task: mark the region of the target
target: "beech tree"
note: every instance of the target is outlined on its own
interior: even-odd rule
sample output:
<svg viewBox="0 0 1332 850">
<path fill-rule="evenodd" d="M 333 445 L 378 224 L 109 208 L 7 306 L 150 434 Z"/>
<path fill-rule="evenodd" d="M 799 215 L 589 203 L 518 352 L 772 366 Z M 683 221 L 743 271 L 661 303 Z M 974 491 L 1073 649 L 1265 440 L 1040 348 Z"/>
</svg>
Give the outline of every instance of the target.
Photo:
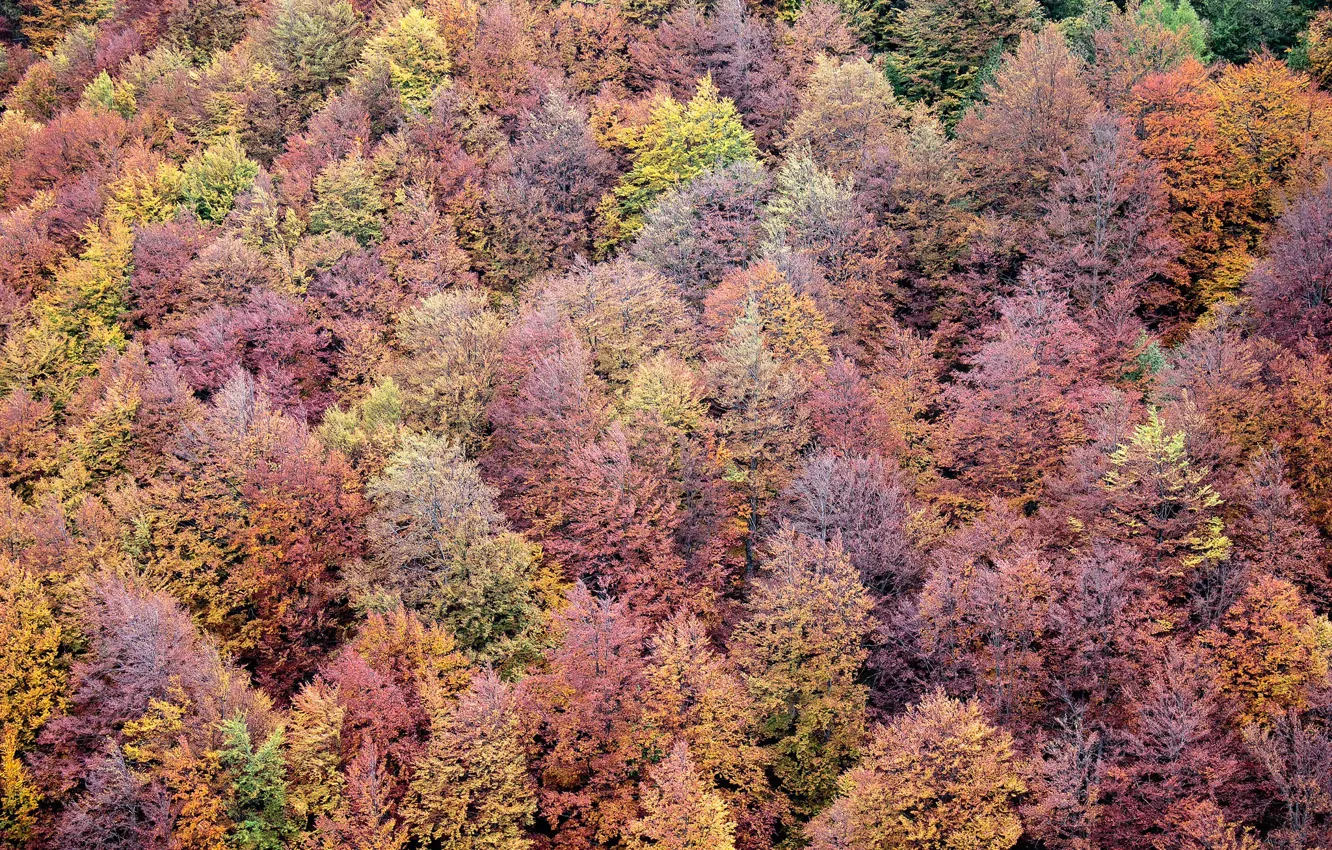
<svg viewBox="0 0 1332 850">
<path fill-rule="evenodd" d="M 668 97 L 653 106 L 649 121 L 642 128 L 627 128 L 625 142 L 634 164 L 600 206 L 605 247 L 610 247 L 635 235 L 642 229 L 644 213 L 663 191 L 694 178 L 708 168 L 754 157 L 756 151 L 752 136 L 741 124 L 731 101 L 721 98 L 710 76 L 699 81 L 695 96 L 685 106 Z"/>
<path fill-rule="evenodd" d="M 1018 774 L 1011 735 L 987 724 L 976 702 L 961 703 L 937 691 L 910 708 L 905 714 L 877 730 L 862 763 L 841 779 L 841 798 L 811 826 L 814 848 L 925 848 L 943 845 L 1002 849 L 1014 846 L 1023 833 L 1015 800 L 1028 789 Z"/>
<path fill-rule="evenodd" d="M 631 825 L 630 847 L 699 850 L 714 848 L 718 850 L 733 850 L 735 844 L 733 839 L 734 825 L 728 818 L 729 813 L 722 799 L 701 780 L 690 757 L 687 744 L 682 741 L 676 743 L 668 756 L 649 770 L 650 781 L 643 784 L 641 794 L 644 816 Z"/>
<path fill-rule="evenodd" d="M 536 812 L 536 798 L 528 772 L 520 734 L 519 717 L 512 690 L 491 671 L 482 672 L 474 681 L 470 689 L 460 697 L 456 706 L 438 722 L 422 759 L 417 764 L 403 813 L 416 838 L 428 847 L 457 848 L 482 845 L 507 850 L 524 850 L 532 844 L 523 833 Z"/>
<path fill-rule="evenodd" d="M 464 458 L 458 447 L 438 438 L 407 436 L 401 449 L 390 458 L 382 476 L 371 483 L 367 491 L 377 508 L 367 521 L 368 542 L 382 572 L 383 590 L 397 595 L 407 606 L 448 627 L 463 647 L 488 657 L 522 656 L 530 648 L 526 645 L 543 620 L 541 585 L 547 580 L 541 570 L 538 553 L 521 536 L 512 532 L 494 504 L 496 491 L 484 483 L 475 463 Z M 372 586 L 364 591 L 373 594 L 378 589 Z"/>
<path fill-rule="evenodd" d="M 732 636 L 733 650 L 754 700 L 755 725 L 760 729 L 760 740 L 770 750 L 779 788 L 791 798 L 794 811 L 808 816 L 825 806 L 834 795 L 838 775 L 857 760 L 865 732 L 866 688 L 856 680 L 867 653 L 863 645 L 869 633 L 871 602 L 854 568 L 837 542 L 824 545 L 784 528 L 770 543 L 764 563 L 765 576 L 751 605 L 751 613 Z"/>
</svg>

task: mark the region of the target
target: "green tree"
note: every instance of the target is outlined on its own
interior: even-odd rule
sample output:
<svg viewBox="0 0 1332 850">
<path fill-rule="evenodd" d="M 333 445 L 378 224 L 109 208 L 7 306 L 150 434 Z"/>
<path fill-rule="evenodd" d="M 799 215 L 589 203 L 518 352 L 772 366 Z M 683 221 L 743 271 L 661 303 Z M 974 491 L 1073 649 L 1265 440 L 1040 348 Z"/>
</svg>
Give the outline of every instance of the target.
<svg viewBox="0 0 1332 850">
<path fill-rule="evenodd" d="M 385 209 L 380 183 L 370 164 L 358 152 L 325 165 L 314 181 L 316 199 L 311 208 L 310 219 L 310 231 L 316 234 L 333 231 L 355 238 L 363 244 L 379 241 L 383 231 L 382 213 Z"/>
<path fill-rule="evenodd" d="M 1219 57 L 1238 63 L 1247 60 L 1252 52 L 1265 48 L 1279 55 L 1295 44 L 1301 31 L 1309 19 L 1309 11 L 1300 0 L 1201 0 L 1201 11 L 1210 23 L 1208 43 L 1212 51 Z"/>
<path fill-rule="evenodd" d="M 182 168 L 184 178 L 181 193 L 183 201 L 205 221 L 221 222 L 230 211 L 237 196 L 251 187 L 259 172 L 258 164 L 248 157 L 238 137 L 228 136 L 191 157 Z"/>
<path fill-rule="evenodd" d="M 222 721 L 220 728 L 224 741 L 219 757 L 221 766 L 230 774 L 231 800 L 229 814 L 237 826 L 230 838 L 232 844 L 241 850 L 283 850 L 293 831 L 286 812 L 287 795 L 281 731 L 273 732 L 256 750 L 253 746 L 249 729 L 241 718 Z"/>
<path fill-rule="evenodd" d="M 304 111 L 312 110 L 327 89 L 345 83 L 362 51 L 364 40 L 362 16 L 348 0 L 280 0 L 275 6 L 271 25 L 259 41 L 259 55 L 276 69 L 282 80 L 283 88 Z"/>
<path fill-rule="evenodd" d="M 952 126 L 978 92 L 984 71 L 1024 32 L 1036 28 L 1040 18 L 1040 7 L 1035 0 L 908 0 L 907 5 L 893 13 L 884 40 L 891 49 L 890 72 L 902 97 L 934 106 L 946 125 Z"/>
<path fill-rule="evenodd" d="M 368 522 L 368 532 L 384 584 L 409 607 L 450 628 L 462 647 L 488 655 L 516 653 L 542 622 L 541 587 L 544 578 L 535 547 L 511 530 L 494 504 L 495 490 L 483 482 L 476 464 L 465 458 L 457 445 L 435 436 L 408 436 L 381 476 L 368 489 L 377 509 Z"/>
<path fill-rule="evenodd" d="M 643 227 L 643 215 L 662 193 L 674 186 L 687 182 L 707 170 L 741 160 L 754 158 L 757 150 L 751 133 L 744 128 L 732 101 L 721 97 L 710 76 L 700 80 L 694 97 L 685 106 L 666 96 L 657 102 L 646 125 L 624 132 L 633 164 L 614 189 L 601 203 L 603 247 L 608 248 L 634 236 Z"/>
<path fill-rule="evenodd" d="M 387 23 L 382 30 L 368 41 L 362 55 L 363 62 L 368 66 L 382 64 L 387 66 L 390 78 L 405 104 L 412 109 L 421 110 L 429 105 L 436 87 L 445 80 L 450 69 L 448 46 L 440 32 L 437 22 L 417 8 L 412 8 L 405 14 Z"/>
</svg>

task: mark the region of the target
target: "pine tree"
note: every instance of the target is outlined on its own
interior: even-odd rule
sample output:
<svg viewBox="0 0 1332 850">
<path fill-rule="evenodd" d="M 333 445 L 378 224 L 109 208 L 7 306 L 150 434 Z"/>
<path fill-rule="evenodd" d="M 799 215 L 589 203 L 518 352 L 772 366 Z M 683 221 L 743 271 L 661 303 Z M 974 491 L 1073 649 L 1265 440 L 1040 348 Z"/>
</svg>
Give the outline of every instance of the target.
<svg viewBox="0 0 1332 850">
<path fill-rule="evenodd" d="M 891 18 L 876 39 L 882 46 L 891 48 L 891 73 L 902 97 L 935 106 L 948 127 L 954 125 L 967 105 L 977 94 L 984 70 L 1000 55 L 1017 41 L 1020 34 L 1033 28 L 1038 19 L 1040 7 L 1035 0 L 910 0 L 905 6 L 887 13 Z"/>
<path fill-rule="evenodd" d="M 220 754 L 220 765 L 230 774 L 232 798 L 229 813 L 236 826 L 230 841 L 241 850 L 282 850 L 293 831 L 287 817 L 286 770 L 282 754 L 282 736 L 280 732 L 272 733 L 256 750 L 252 744 L 250 733 L 242 720 L 227 720 L 220 725 L 225 741 Z"/>
</svg>

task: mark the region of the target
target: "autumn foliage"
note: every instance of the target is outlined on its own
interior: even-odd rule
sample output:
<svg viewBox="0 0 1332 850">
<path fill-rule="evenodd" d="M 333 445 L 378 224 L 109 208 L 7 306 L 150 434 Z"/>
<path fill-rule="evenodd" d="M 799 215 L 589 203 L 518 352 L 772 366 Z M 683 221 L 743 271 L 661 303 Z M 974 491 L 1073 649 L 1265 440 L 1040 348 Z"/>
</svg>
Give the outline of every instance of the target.
<svg viewBox="0 0 1332 850">
<path fill-rule="evenodd" d="M 116 0 L 0 1 L 0 847 L 27 850 L 1309 850 L 1332 846 L 1332 12 L 1322 0 Z"/>
</svg>

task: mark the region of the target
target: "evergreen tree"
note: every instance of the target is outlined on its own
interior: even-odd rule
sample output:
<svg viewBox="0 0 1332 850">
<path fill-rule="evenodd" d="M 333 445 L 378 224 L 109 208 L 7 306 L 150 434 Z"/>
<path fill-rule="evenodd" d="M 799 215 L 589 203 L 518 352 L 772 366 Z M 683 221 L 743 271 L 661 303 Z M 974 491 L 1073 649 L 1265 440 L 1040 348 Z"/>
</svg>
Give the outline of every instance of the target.
<svg viewBox="0 0 1332 850">
<path fill-rule="evenodd" d="M 892 51 L 890 71 L 900 94 L 910 101 L 921 101 L 936 108 L 947 126 L 955 125 L 966 107 L 976 96 L 985 71 L 1025 32 L 1034 28 L 1039 19 L 1040 7 L 1035 0 L 908 0 L 905 6 L 888 13 L 892 16 L 876 41 Z"/>
</svg>

